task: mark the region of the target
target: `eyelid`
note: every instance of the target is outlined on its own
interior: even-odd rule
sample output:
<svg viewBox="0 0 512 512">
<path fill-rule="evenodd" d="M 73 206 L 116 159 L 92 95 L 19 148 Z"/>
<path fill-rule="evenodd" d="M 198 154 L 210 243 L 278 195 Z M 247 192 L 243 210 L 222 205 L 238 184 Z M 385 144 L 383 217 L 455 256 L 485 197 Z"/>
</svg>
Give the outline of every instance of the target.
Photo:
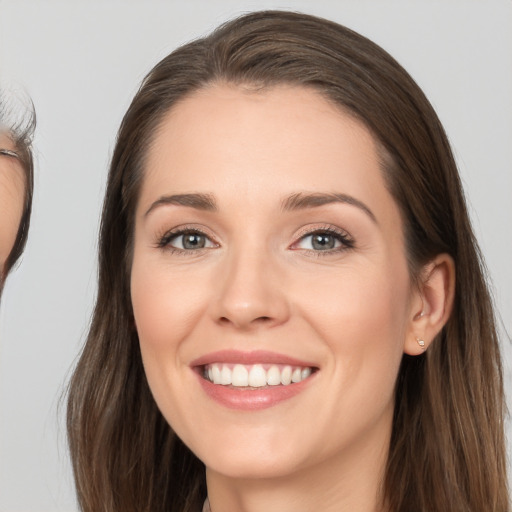
<svg viewBox="0 0 512 512">
<path fill-rule="evenodd" d="M 298 239 L 304 236 L 316 233 L 317 232 L 328 232 L 341 235 L 347 238 L 352 238 L 348 231 L 332 224 L 324 223 L 317 224 L 309 224 L 300 228 L 295 235 L 295 238 Z"/>
</svg>

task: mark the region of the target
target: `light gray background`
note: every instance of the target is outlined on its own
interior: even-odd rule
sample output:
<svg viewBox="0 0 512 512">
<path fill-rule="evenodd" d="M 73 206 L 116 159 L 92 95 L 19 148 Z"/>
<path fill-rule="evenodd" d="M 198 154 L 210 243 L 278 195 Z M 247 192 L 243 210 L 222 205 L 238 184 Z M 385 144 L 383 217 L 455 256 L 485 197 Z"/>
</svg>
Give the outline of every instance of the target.
<svg viewBox="0 0 512 512">
<path fill-rule="evenodd" d="M 0 1 L 0 78 L 24 85 L 35 102 L 38 116 L 36 193 L 30 239 L 20 268 L 8 279 L 0 314 L 0 512 L 76 511 L 59 400 L 75 358 L 84 339 L 95 292 L 96 239 L 107 165 L 119 122 L 142 77 L 161 58 L 178 45 L 203 34 L 221 22 L 241 12 L 263 8 L 289 8 L 328 17 L 365 34 L 393 54 L 415 78 L 435 106 L 453 144 L 469 200 L 474 225 L 495 284 L 496 301 L 507 331 L 512 333 L 512 1 L 326 1 L 159 1 Z M 508 395 L 512 395 L 511 377 L 512 355 L 510 342 L 504 343 Z"/>
</svg>

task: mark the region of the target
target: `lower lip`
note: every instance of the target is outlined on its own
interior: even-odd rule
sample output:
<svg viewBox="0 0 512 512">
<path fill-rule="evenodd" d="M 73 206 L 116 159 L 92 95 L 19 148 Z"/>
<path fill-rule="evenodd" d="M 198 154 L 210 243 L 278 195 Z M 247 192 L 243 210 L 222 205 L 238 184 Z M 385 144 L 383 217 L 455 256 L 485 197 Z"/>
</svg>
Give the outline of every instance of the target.
<svg viewBox="0 0 512 512">
<path fill-rule="evenodd" d="M 215 384 L 199 375 L 198 376 L 201 385 L 206 394 L 213 400 L 226 407 L 232 409 L 252 411 L 266 409 L 274 406 L 295 396 L 303 391 L 309 385 L 310 381 L 314 378 L 315 374 L 300 382 L 288 385 L 269 386 L 261 389 L 238 389 L 234 387 Z"/>
</svg>

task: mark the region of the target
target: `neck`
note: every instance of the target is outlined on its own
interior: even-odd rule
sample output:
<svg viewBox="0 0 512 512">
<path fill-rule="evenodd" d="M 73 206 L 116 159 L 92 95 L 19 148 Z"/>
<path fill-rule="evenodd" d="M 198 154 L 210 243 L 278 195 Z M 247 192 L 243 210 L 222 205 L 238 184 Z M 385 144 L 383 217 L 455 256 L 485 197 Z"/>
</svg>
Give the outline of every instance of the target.
<svg viewBox="0 0 512 512">
<path fill-rule="evenodd" d="M 388 437 L 379 445 L 369 443 L 361 447 L 353 446 L 337 456 L 318 465 L 297 471 L 290 475 L 270 478 L 235 478 L 226 476 L 207 468 L 206 475 L 211 512 L 225 512 L 235 510 L 239 512 L 309 512 L 314 509 L 324 512 L 384 512 L 385 508 L 382 504 L 382 484 L 388 452 Z"/>
</svg>

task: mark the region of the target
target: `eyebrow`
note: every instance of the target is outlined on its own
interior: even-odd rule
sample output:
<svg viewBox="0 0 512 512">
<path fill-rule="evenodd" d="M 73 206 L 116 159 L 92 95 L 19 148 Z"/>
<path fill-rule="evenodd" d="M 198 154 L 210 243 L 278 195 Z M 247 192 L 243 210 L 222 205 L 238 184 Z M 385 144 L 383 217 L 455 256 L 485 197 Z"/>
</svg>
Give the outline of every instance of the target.
<svg viewBox="0 0 512 512">
<path fill-rule="evenodd" d="M 350 195 L 339 193 L 297 193 L 290 196 L 283 201 L 282 206 L 283 211 L 293 211 L 310 208 L 314 208 L 333 203 L 342 203 L 357 207 L 369 216 L 374 223 L 378 223 L 376 217 L 369 207 L 361 201 Z"/>
<path fill-rule="evenodd" d="M 186 194 L 178 194 L 160 197 L 160 198 L 151 204 L 151 205 L 144 215 L 146 217 L 154 210 L 160 206 L 167 205 L 173 205 L 189 207 L 206 211 L 217 211 L 217 207 L 216 202 L 213 196 L 209 194 L 197 193 L 190 193 Z"/>
<path fill-rule="evenodd" d="M 361 201 L 347 194 L 335 193 L 295 193 L 284 199 L 281 206 L 283 211 L 294 211 L 303 209 L 314 208 L 333 203 L 339 203 L 348 204 L 357 207 L 369 216 L 374 223 L 378 223 L 373 211 Z M 212 195 L 201 193 L 189 193 L 187 194 L 176 194 L 167 196 L 163 196 L 151 204 L 151 205 L 144 215 L 145 218 L 154 210 L 159 207 L 165 205 L 173 205 L 189 207 L 205 211 L 217 211 L 218 209 L 215 199 Z"/>
</svg>

